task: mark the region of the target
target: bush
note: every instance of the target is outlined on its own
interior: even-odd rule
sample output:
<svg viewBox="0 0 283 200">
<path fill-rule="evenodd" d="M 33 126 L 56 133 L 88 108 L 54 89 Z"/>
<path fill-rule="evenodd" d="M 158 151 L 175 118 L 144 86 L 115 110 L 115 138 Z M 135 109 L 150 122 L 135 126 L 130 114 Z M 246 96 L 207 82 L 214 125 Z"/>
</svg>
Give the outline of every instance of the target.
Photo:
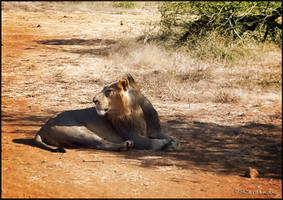
<svg viewBox="0 0 283 200">
<path fill-rule="evenodd" d="M 192 1 L 188 2 L 164 2 L 159 8 L 161 15 L 161 30 L 162 34 L 160 36 L 161 39 L 167 39 L 173 41 L 174 45 L 183 45 L 188 42 L 195 44 L 198 40 L 208 36 L 212 31 L 217 32 L 221 35 L 232 40 L 243 39 L 243 37 L 248 37 L 258 41 L 264 41 L 269 40 L 281 45 L 282 39 L 282 21 L 282 14 L 282 2 L 255 1 L 247 2 L 236 1 L 218 2 Z"/>
<path fill-rule="evenodd" d="M 125 9 L 135 8 L 136 6 L 137 5 L 133 2 L 129 2 L 125 1 L 126 2 L 115 2 L 113 6 L 113 7 L 120 8 L 127 8 Z"/>
</svg>

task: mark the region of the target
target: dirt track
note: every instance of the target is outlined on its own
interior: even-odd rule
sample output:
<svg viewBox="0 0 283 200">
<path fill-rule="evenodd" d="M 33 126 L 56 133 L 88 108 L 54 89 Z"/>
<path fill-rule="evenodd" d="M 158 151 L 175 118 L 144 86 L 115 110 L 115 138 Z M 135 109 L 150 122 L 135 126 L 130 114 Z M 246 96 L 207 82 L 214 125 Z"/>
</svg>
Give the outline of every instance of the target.
<svg viewBox="0 0 283 200">
<path fill-rule="evenodd" d="M 34 146 L 32 140 L 36 132 L 49 117 L 63 110 L 82 108 L 93 106 L 91 100 L 96 91 L 100 90 L 104 83 L 111 81 L 106 75 L 109 70 L 109 49 L 121 39 L 137 36 L 144 23 L 153 16 L 147 12 L 120 14 L 97 12 L 90 15 L 88 13 L 40 12 L 12 11 L 2 11 L 2 153 L 2 197 L 18 198 L 55 197 L 63 198 L 68 197 L 160 197 L 164 198 L 175 197 L 230 197 L 239 198 L 274 197 L 281 198 L 282 181 L 281 158 L 282 128 L 281 105 L 273 104 L 261 106 L 209 104 L 193 104 L 189 105 L 171 102 L 164 104 L 156 99 L 151 99 L 160 114 L 163 127 L 170 133 L 181 140 L 181 148 L 176 152 L 133 151 L 118 153 L 80 149 L 68 149 L 66 154 L 48 152 Z M 248 167 L 255 167 L 260 173 L 260 177 L 254 180 L 243 176 Z M 124 73 L 117 68 L 112 70 L 119 75 Z M 127 21 L 124 26 L 119 25 L 121 20 Z"/>
</svg>

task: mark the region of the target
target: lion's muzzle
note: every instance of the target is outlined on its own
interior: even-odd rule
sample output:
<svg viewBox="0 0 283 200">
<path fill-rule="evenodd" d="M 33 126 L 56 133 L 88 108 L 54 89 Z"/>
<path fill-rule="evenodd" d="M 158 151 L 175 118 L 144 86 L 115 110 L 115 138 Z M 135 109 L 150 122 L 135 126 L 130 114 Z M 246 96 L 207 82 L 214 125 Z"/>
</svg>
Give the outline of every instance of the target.
<svg viewBox="0 0 283 200">
<path fill-rule="evenodd" d="M 109 103 L 105 97 L 104 97 L 103 93 L 100 93 L 93 98 L 93 102 L 95 103 L 95 107 L 98 114 L 102 116 L 106 114 L 109 110 Z"/>
<path fill-rule="evenodd" d="M 108 109 L 99 109 L 97 105 L 96 107 L 95 107 L 98 114 L 102 116 L 103 116 L 110 110 Z"/>
</svg>

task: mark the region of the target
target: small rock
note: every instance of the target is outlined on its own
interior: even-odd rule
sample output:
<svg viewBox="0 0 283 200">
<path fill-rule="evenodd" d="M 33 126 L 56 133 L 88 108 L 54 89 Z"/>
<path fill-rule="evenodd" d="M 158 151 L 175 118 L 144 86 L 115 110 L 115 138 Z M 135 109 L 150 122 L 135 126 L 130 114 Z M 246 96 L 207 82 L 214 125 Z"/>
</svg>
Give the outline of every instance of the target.
<svg viewBox="0 0 283 200">
<path fill-rule="evenodd" d="M 242 112 L 241 112 L 236 115 L 238 116 L 244 116 L 246 115 Z"/>
<path fill-rule="evenodd" d="M 39 25 L 38 23 L 37 27 L 41 27 L 40 23 Z"/>
<path fill-rule="evenodd" d="M 250 167 L 247 169 L 246 176 L 247 177 L 253 179 L 257 178 L 259 176 L 259 172 L 254 168 Z"/>
</svg>

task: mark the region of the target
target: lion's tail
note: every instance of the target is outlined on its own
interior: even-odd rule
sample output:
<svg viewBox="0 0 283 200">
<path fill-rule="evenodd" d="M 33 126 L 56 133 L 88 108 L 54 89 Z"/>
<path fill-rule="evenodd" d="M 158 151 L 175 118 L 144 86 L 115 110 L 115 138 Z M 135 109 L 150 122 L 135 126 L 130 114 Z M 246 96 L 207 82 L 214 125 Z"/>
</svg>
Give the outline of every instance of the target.
<svg viewBox="0 0 283 200">
<path fill-rule="evenodd" d="M 61 147 L 53 148 L 42 141 L 42 139 L 40 135 L 41 134 L 37 134 L 34 139 L 34 140 L 38 146 L 46 150 L 53 152 L 58 152 L 65 153 L 66 151 L 65 149 Z"/>
</svg>

